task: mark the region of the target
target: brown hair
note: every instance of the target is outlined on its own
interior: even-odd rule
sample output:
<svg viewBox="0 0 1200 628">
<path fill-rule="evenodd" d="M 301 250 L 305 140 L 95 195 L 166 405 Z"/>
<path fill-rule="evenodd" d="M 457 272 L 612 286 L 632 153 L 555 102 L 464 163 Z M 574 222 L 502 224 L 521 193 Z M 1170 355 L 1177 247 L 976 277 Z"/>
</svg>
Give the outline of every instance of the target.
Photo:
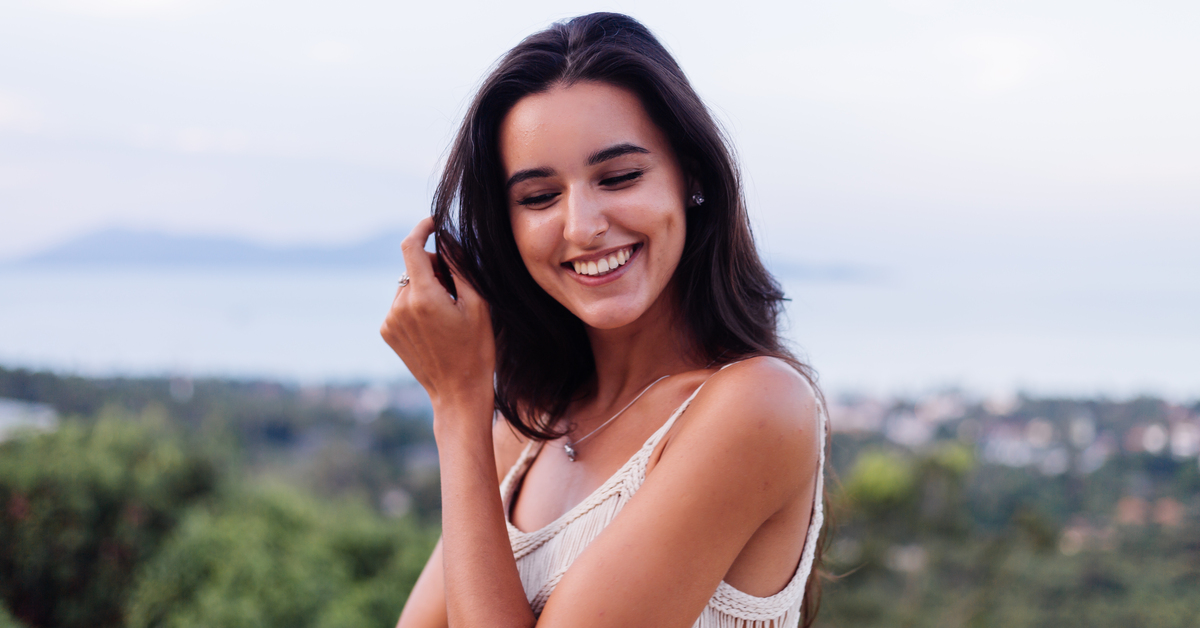
<svg viewBox="0 0 1200 628">
<path fill-rule="evenodd" d="M 722 132 L 674 59 L 642 23 L 622 14 L 594 13 L 556 24 L 525 39 L 506 54 L 484 80 L 467 113 L 449 154 L 433 203 L 438 248 L 490 304 L 496 343 L 496 407 L 515 429 L 528 437 L 548 440 L 562 435 L 556 424 L 572 402 L 590 393 L 596 367 L 583 323 L 538 286 L 524 266 L 512 234 L 499 147 L 499 128 L 505 116 L 520 99 L 562 85 L 592 80 L 621 87 L 636 94 L 652 121 L 664 132 L 688 180 L 699 182 L 705 203 L 687 212 L 684 251 L 673 279 L 679 298 L 679 310 L 702 360 L 719 364 L 755 355 L 771 355 L 787 361 L 816 387 L 814 372 L 787 349 L 777 333 L 784 293 L 758 257 L 745 207 L 738 169 Z M 810 575 L 803 606 L 806 627 L 814 620 L 819 597 L 819 578 Z"/>
</svg>

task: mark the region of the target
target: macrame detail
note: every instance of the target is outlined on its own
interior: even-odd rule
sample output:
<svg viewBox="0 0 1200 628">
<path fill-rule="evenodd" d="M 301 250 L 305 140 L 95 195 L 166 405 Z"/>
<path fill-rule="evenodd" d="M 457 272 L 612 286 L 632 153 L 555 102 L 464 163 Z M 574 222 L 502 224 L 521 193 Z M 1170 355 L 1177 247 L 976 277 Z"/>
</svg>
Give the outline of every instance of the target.
<svg viewBox="0 0 1200 628">
<path fill-rule="evenodd" d="M 645 481 L 649 459 L 658 443 L 703 387 L 702 383 L 647 441 L 640 450 L 586 499 L 553 522 L 538 530 L 527 533 L 515 528 L 508 515 L 515 489 L 540 451 L 544 443 L 532 440 L 525 448 L 502 482 L 500 489 L 506 513 L 506 524 L 524 590 L 535 614 L 539 616 L 549 597 L 572 563 L 614 518 Z M 822 500 L 824 453 L 823 446 L 820 451 L 814 506 L 801 559 L 794 576 L 779 593 L 768 597 L 756 597 L 743 592 L 722 581 L 692 628 L 784 628 L 798 625 L 805 585 L 813 565 L 817 540 L 824 518 Z M 824 413 L 819 412 L 819 439 L 824 444 L 827 422 Z"/>
</svg>

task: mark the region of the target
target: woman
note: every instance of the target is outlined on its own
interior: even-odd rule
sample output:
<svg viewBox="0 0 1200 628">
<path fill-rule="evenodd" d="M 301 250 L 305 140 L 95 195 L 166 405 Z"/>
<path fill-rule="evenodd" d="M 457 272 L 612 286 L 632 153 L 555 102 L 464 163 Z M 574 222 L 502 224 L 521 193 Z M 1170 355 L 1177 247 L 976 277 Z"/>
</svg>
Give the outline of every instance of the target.
<svg viewBox="0 0 1200 628">
<path fill-rule="evenodd" d="M 782 294 L 756 255 L 733 161 L 716 126 L 674 60 L 642 25 L 623 15 L 593 13 L 529 37 L 506 55 L 480 88 L 455 142 L 436 195 L 433 217 L 420 222 L 403 244 L 407 272 L 380 333 L 431 395 L 441 465 L 443 537 L 407 601 L 399 626 L 781 626 L 812 622 L 818 594 L 812 573 L 822 519 L 823 413 L 808 370 L 786 351 L 775 332 Z M 445 261 L 423 249 L 432 234 Z"/>
</svg>

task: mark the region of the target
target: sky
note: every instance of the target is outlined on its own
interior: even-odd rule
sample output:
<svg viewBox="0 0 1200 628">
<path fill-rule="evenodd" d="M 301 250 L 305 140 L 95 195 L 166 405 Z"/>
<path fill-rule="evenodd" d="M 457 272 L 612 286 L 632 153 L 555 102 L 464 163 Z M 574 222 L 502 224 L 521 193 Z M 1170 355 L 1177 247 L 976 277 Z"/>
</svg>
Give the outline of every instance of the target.
<svg viewBox="0 0 1200 628">
<path fill-rule="evenodd" d="M 508 47 L 554 20 L 596 9 L 627 11 L 650 26 L 674 53 L 733 138 L 747 175 L 752 211 L 769 253 L 778 257 L 876 263 L 897 252 L 882 242 L 899 236 L 971 250 L 1013 244 L 1039 249 L 1049 240 L 1084 249 L 1126 245 L 1159 256 L 1163 247 L 1189 246 L 1200 218 L 1200 37 L 1200 6 L 1193 2 L 964 2 L 929 0 L 757 3 L 590 2 L 436 3 L 349 1 L 336 3 L 169 0 L 9 0 L 0 11 L 0 201 L 6 226 L 0 233 L 0 259 L 16 257 L 97 228 L 115 225 L 174 232 L 240 235 L 268 242 L 349 241 L 386 228 L 405 227 L 425 212 L 439 161 L 480 76 Z"/>
<path fill-rule="evenodd" d="M 751 213 L 764 254 L 774 263 L 854 265 L 890 277 L 921 276 L 933 300 L 942 275 L 982 284 L 1021 298 L 1017 285 L 1105 290 L 1116 300 L 1154 292 L 1163 308 L 1200 308 L 1200 66 L 1200 3 L 1183 0 L 1128 2 L 1061 0 L 858 0 L 791 2 L 548 1 L 476 2 L 105 0 L 7 0 L 0 9 L 0 260 L 15 259 L 97 229 L 119 227 L 175 233 L 235 236 L 272 244 L 350 242 L 389 229 L 406 229 L 426 213 L 439 164 L 477 82 L 504 50 L 555 20 L 598 9 L 630 13 L 650 27 L 676 56 L 735 144 L 744 170 Z M 1122 318 L 1130 326 L 1154 326 L 1161 320 L 1148 310 Z"/>
</svg>

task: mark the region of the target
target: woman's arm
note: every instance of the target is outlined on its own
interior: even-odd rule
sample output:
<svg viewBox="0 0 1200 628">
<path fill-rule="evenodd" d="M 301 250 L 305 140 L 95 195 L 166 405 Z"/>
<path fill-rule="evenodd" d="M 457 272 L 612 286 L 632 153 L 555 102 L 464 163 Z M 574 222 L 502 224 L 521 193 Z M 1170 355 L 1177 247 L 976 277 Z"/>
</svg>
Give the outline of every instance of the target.
<svg viewBox="0 0 1200 628">
<path fill-rule="evenodd" d="M 492 433 L 495 350 L 488 305 L 461 276 L 453 276 L 458 298 L 452 297 L 436 278 L 433 255 L 423 249 L 433 230 L 432 218 L 422 219 L 401 245 L 410 282 L 399 288 L 380 332 L 430 396 L 434 412 L 434 432 L 438 447 L 441 479 L 443 535 L 441 542 L 443 584 L 449 626 L 533 626 L 534 617 L 522 589 L 503 518 Z M 434 598 L 433 585 L 427 584 L 421 592 Z"/>
<path fill-rule="evenodd" d="M 440 539 L 406 602 L 398 623 L 397 628 L 444 628 L 449 625 L 444 584 L 442 541 Z M 496 471 L 498 480 L 502 481 L 509 470 L 516 462 L 527 442 L 517 435 L 503 418 L 494 419 L 493 436 L 497 466 Z"/>
<path fill-rule="evenodd" d="M 479 429 L 478 420 L 481 415 L 491 416 L 490 397 L 489 406 L 472 408 L 463 404 L 435 410 L 435 434 L 440 452 L 441 470 L 444 568 L 447 609 L 450 626 L 526 627 L 535 625 L 535 619 L 521 584 L 504 519 L 491 429 Z"/>
<path fill-rule="evenodd" d="M 398 621 L 397 628 L 443 628 L 448 627 L 443 579 L 443 563 L 442 542 L 439 540 L 408 598 Z"/>
</svg>

